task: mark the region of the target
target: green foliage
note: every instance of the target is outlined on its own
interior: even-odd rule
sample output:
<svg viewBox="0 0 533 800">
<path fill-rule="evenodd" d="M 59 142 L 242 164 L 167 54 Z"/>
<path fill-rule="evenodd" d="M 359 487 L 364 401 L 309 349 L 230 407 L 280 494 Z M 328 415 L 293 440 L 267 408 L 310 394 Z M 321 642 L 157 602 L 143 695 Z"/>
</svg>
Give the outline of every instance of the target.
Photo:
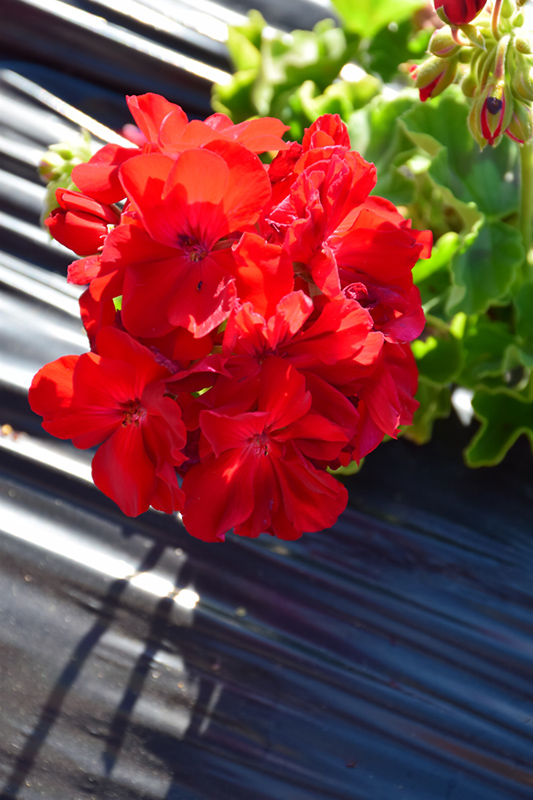
<svg viewBox="0 0 533 800">
<path fill-rule="evenodd" d="M 247 25 L 230 31 L 229 48 L 237 71 L 230 85 L 216 88 L 213 98 L 214 109 L 228 113 L 236 123 L 253 115 L 276 115 L 290 126 L 289 137 L 300 138 L 305 130 L 320 114 L 337 113 L 347 124 L 353 148 L 377 165 L 378 181 L 375 192 L 394 202 L 417 229 L 432 229 L 434 239 L 433 256 L 416 264 L 413 273 L 427 317 L 426 330 L 412 347 L 419 369 L 418 411 L 403 435 L 420 444 L 429 441 L 436 420 L 449 416 L 454 387 L 461 386 L 473 391 L 473 407 L 480 426 L 464 456 L 472 467 L 498 463 L 522 432 L 533 440 L 533 280 L 528 277 L 521 234 L 518 228 L 519 168 L 517 146 L 504 136 L 498 147 L 480 147 L 468 132 L 468 119 L 472 102 L 458 86 L 450 86 L 441 95 L 422 104 L 405 65 L 424 58 L 431 32 L 417 26 L 415 12 L 425 4 L 422 0 L 331 0 L 342 25 L 325 20 L 312 31 L 277 32 L 267 29 L 261 14 L 251 12 Z M 340 70 L 350 81 L 339 79 Z"/>
<path fill-rule="evenodd" d="M 525 258 L 520 233 L 517 229 L 497 220 L 488 220 L 465 237 L 464 249 L 453 258 L 451 265 L 454 286 L 451 291 L 447 306 L 450 313 L 462 311 L 468 314 L 476 314 L 486 311 L 494 303 L 505 302 L 507 294 L 516 276 L 516 271 Z"/>
<path fill-rule="evenodd" d="M 410 19 L 415 11 L 425 5 L 425 0 L 356 0 L 332 0 L 333 5 L 341 18 L 344 26 L 348 31 L 356 33 L 363 37 L 372 38 L 382 29 L 392 23 L 396 25 Z"/>
</svg>

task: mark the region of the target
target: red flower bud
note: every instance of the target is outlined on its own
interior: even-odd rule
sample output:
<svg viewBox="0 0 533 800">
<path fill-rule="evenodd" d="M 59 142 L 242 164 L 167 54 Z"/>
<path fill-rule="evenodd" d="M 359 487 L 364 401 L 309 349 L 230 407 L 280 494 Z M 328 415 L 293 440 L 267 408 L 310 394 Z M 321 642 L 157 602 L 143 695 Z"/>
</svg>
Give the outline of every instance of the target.
<svg viewBox="0 0 533 800">
<path fill-rule="evenodd" d="M 436 10 L 442 9 L 447 22 L 456 26 L 468 23 L 474 19 L 486 5 L 487 0 L 434 0 L 434 5 Z"/>
<path fill-rule="evenodd" d="M 45 221 L 53 238 L 80 256 L 94 255 L 103 244 L 108 233 L 108 225 L 117 225 L 120 220 L 120 215 L 115 209 L 74 191 L 59 188 L 55 194 L 60 207 L 53 209 L 50 215 Z"/>
<path fill-rule="evenodd" d="M 513 102 L 508 89 L 502 81 L 496 84 L 490 85 L 485 90 L 480 119 L 482 135 L 489 145 L 494 145 L 509 125 L 511 121 L 513 109 Z"/>
<path fill-rule="evenodd" d="M 415 87 L 419 89 L 420 100 L 424 102 L 429 98 L 437 96 L 452 83 L 455 77 L 457 69 L 457 59 L 451 58 L 443 59 L 436 57 L 431 57 L 422 64 L 418 66 L 410 66 L 410 73 L 415 83 Z"/>
</svg>

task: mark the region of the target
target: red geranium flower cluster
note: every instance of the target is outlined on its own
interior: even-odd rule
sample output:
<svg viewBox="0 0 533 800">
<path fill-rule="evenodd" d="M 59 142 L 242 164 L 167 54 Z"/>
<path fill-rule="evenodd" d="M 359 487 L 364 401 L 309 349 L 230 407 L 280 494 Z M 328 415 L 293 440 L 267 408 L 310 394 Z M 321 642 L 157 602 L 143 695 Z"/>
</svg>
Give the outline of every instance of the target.
<svg viewBox="0 0 533 800">
<path fill-rule="evenodd" d="M 188 532 L 206 541 L 220 541 L 231 527 L 238 534 L 255 537 L 264 531 L 288 540 L 332 525 L 347 504 L 347 490 L 326 470 L 363 459 L 387 435 L 396 438 L 400 424 L 410 424 L 416 404 L 417 371 L 408 343 L 422 332 L 424 317 L 410 271 L 418 258 L 430 255 L 430 233 L 414 231 L 390 201 L 369 195 L 376 182 L 375 168 L 351 149 L 346 128 L 337 116 L 322 116 L 306 131 L 302 144 L 283 142 L 284 124 L 272 118 L 236 124 L 218 113 L 203 121 L 188 121 L 182 109 L 155 94 L 128 98 L 129 107 L 145 141 L 139 148 L 103 147 L 88 163 L 75 167 L 72 178 L 81 192 L 58 191 L 59 206 L 46 221 L 53 235 L 83 257 L 69 267 L 69 281 L 88 286 L 79 303 L 92 350 L 85 355 L 65 357 L 43 367 L 31 383 L 30 402 L 47 431 L 82 448 L 100 445 L 93 461 L 94 483 L 130 516 L 154 507 L 167 512 L 181 511 Z M 257 153 L 279 152 L 267 167 Z"/>
</svg>

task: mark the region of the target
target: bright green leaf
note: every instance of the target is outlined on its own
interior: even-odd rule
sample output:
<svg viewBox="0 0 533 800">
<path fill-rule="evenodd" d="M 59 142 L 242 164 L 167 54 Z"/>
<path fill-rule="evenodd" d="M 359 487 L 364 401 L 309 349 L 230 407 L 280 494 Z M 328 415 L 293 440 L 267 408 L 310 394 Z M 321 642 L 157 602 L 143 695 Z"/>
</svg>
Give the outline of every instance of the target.
<svg viewBox="0 0 533 800">
<path fill-rule="evenodd" d="M 467 204 L 474 203 L 483 214 L 504 218 L 517 208 L 517 190 L 516 149 L 510 141 L 504 140 L 497 149 L 489 148 L 482 152 L 467 131 L 468 102 L 458 87 L 452 86 L 442 95 L 423 104 L 419 104 L 402 116 L 401 122 L 407 134 L 420 149 L 433 158 L 429 173 L 435 183 L 449 190 L 457 200 Z"/>
<path fill-rule="evenodd" d="M 398 24 L 411 17 L 415 11 L 425 5 L 425 0 L 332 0 L 333 5 L 339 14 L 347 30 L 354 32 L 364 37 L 372 38 L 377 32 L 392 22 Z"/>
<path fill-rule="evenodd" d="M 492 305 L 503 299 L 509 290 L 515 278 L 516 271 L 523 261 L 524 255 L 520 232 L 515 228 L 497 220 L 489 221 L 465 238 L 464 250 L 454 256 L 452 263 L 453 286 L 446 309 L 452 314 L 462 311 L 469 315 L 482 313 Z"/>
</svg>

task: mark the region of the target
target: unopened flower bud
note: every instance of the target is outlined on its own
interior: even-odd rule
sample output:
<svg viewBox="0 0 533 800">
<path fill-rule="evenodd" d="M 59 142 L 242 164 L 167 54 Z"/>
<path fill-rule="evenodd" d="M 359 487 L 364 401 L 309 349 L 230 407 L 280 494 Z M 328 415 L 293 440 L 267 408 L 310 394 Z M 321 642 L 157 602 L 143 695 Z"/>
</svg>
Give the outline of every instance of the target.
<svg viewBox="0 0 533 800">
<path fill-rule="evenodd" d="M 469 98 L 473 98 L 477 90 L 477 82 L 475 78 L 471 73 L 467 73 L 461 82 L 461 89 L 464 95 Z"/>
<path fill-rule="evenodd" d="M 531 55 L 533 52 L 533 43 L 530 36 L 521 34 L 523 35 L 517 35 L 514 39 L 514 46 L 519 53 L 527 55 Z"/>
<path fill-rule="evenodd" d="M 503 0 L 500 10 L 500 16 L 507 19 L 511 18 L 517 9 L 514 0 Z"/>
<path fill-rule="evenodd" d="M 510 91 L 503 80 L 498 82 L 489 84 L 481 94 L 480 99 L 482 103 L 480 111 L 480 116 L 481 132 L 483 137 L 489 145 L 494 146 L 498 144 L 501 136 L 510 124 L 513 112 L 513 99 Z"/>
<path fill-rule="evenodd" d="M 513 114 L 510 122 L 505 132 L 508 137 L 520 144 L 524 144 L 532 138 L 533 132 L 533 117 L 531 107 L 519 101 L 514 101 Z"/>
<path fill-rule="evenodd" d="M 480 12 L 486 4 L 487 0 L 434 0 L 434 5 L 437 12 L 444 22 L 457 26 L 471 22 Z"/>
<path fill-rule="evenodd" d="M 88 161 L 91 156 L 90 136 L 86 131 L 83 136 L 78 136 L 71 141 L 54 144 L 44 153 L 38 168 L 40 176 L 47 182 L 54 181 L 62 181 L 65 185 L 69 182 L 71 173 L 74 166 L 84 161 Z"/>
<path fill-rule="evenodd" d="M 512 82 L 511 84 L 513 93 L 519 98 L 529 102 L 533 102 L 533 67 L 526 64 L 525 66 L 515 71 L 512 77 Z"/>
<path fill-rule="evenodd" d="M 460 49 L 460 47 L 453 38 L 449 27 L 445 27 L 440 29 L 435 30 L 431 37 L 428 48 L 429 52 L 435 56 L 442 58 L 447 58 L 457 53 Z"/>
<path fill-rule="evenodd" d="M 452 83 L 455 77 L 457 69 L 457 59 L 453 58 L 443 59 L 436 57 L 432 57 L 419 66 L 414 66 L 410 68 L 411 75 L 415 82 L 415 87 L 419 89 L 420 99 L 424 103 L 428 98 L 437 96 Z"/>
<path fill-rule="evenodd" d="M 50 149 L 45 152 L 38 166 L 38 172 L 45 182 L 53 180 L 61 175 L 65 161 L 62 156 Z"/>
</svg>

